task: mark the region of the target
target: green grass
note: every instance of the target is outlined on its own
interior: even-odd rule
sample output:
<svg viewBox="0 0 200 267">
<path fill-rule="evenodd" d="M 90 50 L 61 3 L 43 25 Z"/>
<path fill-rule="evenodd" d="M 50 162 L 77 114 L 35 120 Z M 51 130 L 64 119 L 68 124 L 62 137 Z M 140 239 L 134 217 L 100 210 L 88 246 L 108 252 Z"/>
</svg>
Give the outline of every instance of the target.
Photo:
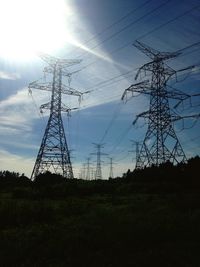
<svg viewBox="0 0 200 267">
<path fill-rule="evenodd" d="M 138 193 L 118 196 L 109 194 L 80 197 L 65 197 L 61 199 L 34 199 L 10 197 L 4 194 L 0 201 L 0 266 L 27 266 L 84 266 L 106 267 L 113 266 L 119 267 L 134 266 L 142 267 L 147 266 L 179 266 L 183 267 L 200 266 L 199 255 L 200 239 L 200 206 L 199 195 L 189 194 L 142 194 Z"/>
</svg>

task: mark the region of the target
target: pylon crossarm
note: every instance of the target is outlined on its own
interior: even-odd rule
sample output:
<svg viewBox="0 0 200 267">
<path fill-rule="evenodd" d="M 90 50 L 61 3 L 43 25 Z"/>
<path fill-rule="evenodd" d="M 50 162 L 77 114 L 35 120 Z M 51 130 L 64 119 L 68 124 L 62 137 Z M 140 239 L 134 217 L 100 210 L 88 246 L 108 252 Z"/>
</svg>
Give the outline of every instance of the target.
<svg viewBox="0 0 200 267">
<path fill-rule="evenodd" d="M 166 74 L 166 81 L 174 75 L 176 75 L 176 71 L 170 67 L 166 64 L 164 64 L 163 73 L 165 76 Z"/>
<path fill-rule="evenodd" d="M 169 88 L 170 87 L 170 89 L 167 89 L 166 94 L 167 97 L 173 99 L 179 100 L 182 101 L 187 99 L 191 97 L 191 95 L 185 93 L 180 90 L 176 89 L 169 86 L 166 86 Z"/>
<path fill-rule="evenodd" d="M 70 115 L 70 111 L 72 110 L 76 110 L 79 108 L 70 108 L 63 104 L 62 103 L 61 110 L 61 111 L 69 113 L 67 114 Z M 50 109 L 51 107 L 51 102 L 47 102 L 49 103 L 42 104 L 40 107 L 40 111 L 41 113 L 43 109 Z"/>
<path fill-rule="evenodd" d="M 63 69 L 62 72 L 63 77 L 64 76 L 71 77 L 72 75 L 81 71 L 81 69 L 73 72 L 69 72 L 68 70 Z"/>
<path fill-rule="evenodd" d="M 192 66 L 189 66 L 185 68 L 177 70 L 176 72 L 183 72 L 189 70 L 191 70 L 195 68 L 195 65 L 190 65 Z"/>
<path fill-rule="evenodd" d="M 38 54 L 42 60 L 43 60 L 47 63 L 52 66 L 55 66 L 57 64 L 62 65 L 62 67 L 68 67 L 72 65 L 77 64 L 81 62 L 81 60 L 75 59 L 61 59 L 48 55 L 49 54 L 39 52 Z"/>
<path fill-rule="evenodd" d="M 40 107 L 40 111 L 42 111 L 44 109 L 50 109 L 51 105 L 51 103 L 49 101 L 48 103 L 42 104 Z"/>
<path fill-rule="evenodd" d="M 137 115 L 135 119 L 132 124 L 135 125 L 140 117 L 147 118 L 149 118 L 149 111 L 144 111 L 146 112 L 143 112 Z"/>
<path fill-rule="evenodd" d="M 181 117 L 184 119 L 190 118 L 199 119 L 200 117 L 200 112 L 199 114 L 194 114 Z"/>
<path fill-rule="evenodd" d="M 64 94 L 77 96 L 81 97 L 83 93 L 77 90 L 72 88 L 72 87 L 66 85 L 62 85 L 61 93 L 62 92 Z"/>
<path fill-rule="evenodd" d="M 71 113 L 70 112 L 74 110 L 77 110 L 79 108 L 70 108 L 64 105 L 64 106 L 61 107 L 61 111 L 66 112 L 67 112 L 70 117 L 71 115 Z"/>
<path fill-rule="evenodd" d="M 57 60 L 58 59 L 45 53 L 39 52 L 38 55 L 41 59 L 50 65 L 54 65 Z"/>
<path fill-rule="evenodd" d="M 77 64 L 81 63 L 82 60 L 80 59 L 81 60 L 77 59 L 58 59 L 60 65 L 64 66 L 62 67 L 67 67 Z"/>
<path fill-rule="evenodd" d="M 182 116 L 176 114 L 172 114 L 171 117 L 171 121 L 173 122 L 184 119 L 193 119 L 191 118 L 195 119 L 199 119 L 200 117 L 200 112 L 199 114 L 195 114 Z"/>
<path fill-rule="evenodd" d="M 136 74 L 135 79 L 136 81 L 138 78 L 138 77 L 143 70 L 145 74 L 146 77 L 146 72 L 148 71 L 152 72 L 150 71 L 153 71 L 153 61 L 152 61 L 150 62 L 149 62 L 145 64 L 141 67 L 139 69 Z"/>
<path fill-rule="evenodd" d="M 54 70 L 54 68 L 50 66 L 46 66 L 43 70 L 44 73 L 48 73 L 52 74 Z"/>
<path fill-rule="evenodd" d="M 33 88 L 31 89 L 36 89 L 48 91 L 52 91 L 52 83 L 39 83 L 35 81 L 35 82 L 30 83 L 28 87 L 29 89 Z"/>
<path fill-rule="evenodd" d="M 159 52 L 159 54 L 157 56 L 158 60 L 163 60 L 161 61 L 166 60 L 177 57 L 177 56 L 181 55 L 181 52 Z"/>
<path fill-rule="evenodd" d="M 145 75 L 144 75 L 145 77 L 147 72 L 151 72 L 151 73 L 155 71 L 155 62 L 158 64 L 160 64 L 155 61 L 150 61 L 152 62 L 149 62 L 145 64 L 141 67 L 139 69 L 136 74 L 135 79 L 136 81 L 138 78 L 138 77 L 142 71 L 143 71 Z M 167 75 L 166 76 L 166 81 L 172 76 L 176 74 L 176 71 L 172 69 L 172 68 L 165 64 L 163 64 L 163 74 Z M 162 62 L 162 60 L 159 61 Z"/>
<path fill-rule="evenodd" d="M 132 44 L 142 52 L 152 59 L 155 60 L 159 61 L 163 60 L 167 60 L 171 58 L 177 57 L 178 56 L 182 53 L 180 52 L 160 52 L 143 43 L 136 40 L 134 44 Z"/>
<path fill-rule="evenodd" d="M 158 53 L 158 51 L 152 48 L 141 42 L 137 40 L 136 40 L 133 45 L 134 46 L 140 50 L 142 52 L 152 59 L 154 59 L 154 58 Z"/>
<path fill-rule="evenodd" d="M 72 72 L 70 72 L 66 69 L 62 69 L 62 76 L 65 76 L 71 78 L 72 75 L 81 71 L 81 70 L 76 71 Z M 43 71 L 44 73 L 48 73 L 52 74 L 54 72 L 54 68 L 55 64 L 51 66 L 46 66 Z"/>
<path fill-rule="evenodd" d="M 139 93 L 143 93 L 150 94 L 151 92 L 150 83 L 149 85 L 149 80 L 145 80 L 145 81 L 138 83 L 132 85 L 126 89 L 125 90 L 121 98 L 121 100 L 124 100 L 126 96 L 126 100 L 127 102 L 127 97 L 128 93 L 132 92 L 131 93 L 132 98 L 134 96 L 133 94 L 134 92 Z"/>
<path fill-rule="evenodd" d="M 171 114 L 171 122 L 173 122 L 183 119 L 184 117 L 177 114 Z"/>
</svg>

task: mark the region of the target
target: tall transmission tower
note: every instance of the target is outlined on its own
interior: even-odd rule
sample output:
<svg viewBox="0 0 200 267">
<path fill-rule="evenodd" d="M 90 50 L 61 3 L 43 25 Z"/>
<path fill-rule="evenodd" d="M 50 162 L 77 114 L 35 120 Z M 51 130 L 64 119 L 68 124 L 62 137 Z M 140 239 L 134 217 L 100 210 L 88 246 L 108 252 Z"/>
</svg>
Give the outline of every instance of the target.
<svg viewBox="0 0 200 267">
<path fill-rule="evenodd" d="M 132 144 L 132 146 L 135 146 L 135 150 L 131 150 L 128 152 L 134 152 L 136 156 L 136 158 L 135 156 L 136 162 L 135 169 L 138 169 L 138 166 L 137 165 L 139 161 L 139 153 L 140 149 L 139 148 L 141 144 L 141 142 L 133 140 L 131 140 Z"/>
<path fill-rule="evenodd" d="M 29 90 L 33 89 L 32 88 L 51 92 L 51 101 L 45 104 L 41 105 L 40 109 L 50 109 L 50 114 L 45 131 L 38 154 L 36 160 L 32 173 L 31 178 L 33 180 L 41 173 L 48 171 L 50 171 L 54 173 L 63 175 L 63 177 L 68 178 L 74 178 L 70 156 L 70 152 L 68 148 L 62 119 L 61 112 L 69 112 L 71 109 L 65 106 L 62 102 L 62 94 L 78 96 L 80 98 L 82 95 L 82 93 L 62 83 L 62 79 L 64 75 L 70 79 L 72 74 L 67 71 L 67 68 L 82 61 L 76 60 L 60 59 L 44 54 L 40 54 L 40 57 L 49 65 L 44 68 L 44 72 L 53 76 L 52 81 L 50 82 L 40 83 L 36 81 L 29 84 Z"/>
<path fill-rule="evenodd" d="M 113 169 L 113 158 L 112 157 L 108 158 L 110 159 L 110 165 L 109 178 L 112 178 L 110 179 L 114 178 Z"/>
<path fill-rule="evenodd" d="M 180 162 L 186 162 L 187 160 L 185 154 L 174 130 L 173 123 L 178 120 L 185 118 L 189 118 L 200 115 L 180 116 L 169 106 L 169 99 L 173 99 L 180 102 L 190 97 L 191 96 L 177 89 L 171 89 L 167 85 L 168 80 L 179 72 L 193 68 L 195 66 L 191 66 L 187 68 L 176 71 L 166 65 L 165 61 L 176 57 L 181 54 L 178 52 L 171 53 L 167 52 L 160 52 L 148 46 L 141 42 L 137 41 L 133 45 L 149 57 L 152 61 L 143 65 L 138 71 L 135 78 L 137 80 L 139 75 L 143 73 L 146 77 L 148 73 L 152 78 L 132 85 L 123 92 L 122 99 L 123 101 L 130 93 L 133 98 L 136 93 L 150 95 L 150 106 L 148 111 L 145 111 L 136 116 L 133 125 L 137 122 L 138 118 L 142 117 L 148 120 L 148 128 L 136 162 L 136 168 L 139 169 L 153 165 L 159 166 L 162 163 L 169 161 L 176 164 Z"/>
<path fill-rule="evenodd" d="M 86 179 L 89 180 L 90 180 L 90 158 L 87 158 L 87 166 Z"/>
<path fill-rule="evenodd" d="M 101 151 L 101 147 L 102 149 L 104 144 L 99 144 L 93 143 L 97 149 L 97 152 L 95 153 L 91 153 L 91 155 L 97 155 L 97 160 L 96 169 L 95 176 L 95 180 L 100 179 L 102 179 L 102 175 L 101 164 L 102 160 L 101 162 L 101 156 L 103 155 L 107 155 L 106 153 L 102 153 Z"/>
<path fill-rule="evenodd" d="M 81 179 L 85 180 L 86 178 L 86 163 L 83 163 L 81 173 Z"/>
</svg>

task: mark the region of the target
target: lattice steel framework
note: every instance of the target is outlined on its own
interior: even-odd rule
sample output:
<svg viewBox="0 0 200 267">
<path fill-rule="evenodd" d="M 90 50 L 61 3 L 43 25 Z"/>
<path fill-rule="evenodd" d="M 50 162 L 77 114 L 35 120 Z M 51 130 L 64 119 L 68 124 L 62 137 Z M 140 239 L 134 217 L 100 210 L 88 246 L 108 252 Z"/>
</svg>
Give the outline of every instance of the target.
<svg viewBox="0 0 200 267">
<path fill-rule="evenodd" d="M 97 157 L 96 169 L 95 174 L 95 180 L 100 179 L 102 179 L 102 175 L 101 164 L 102 160 L 101 162 L 101 156 L 103 155 L 107 155 L 106 153 L 102 153 L 101 150 L 102 147 L 103 149 L 103 144 L 99 144 L 93 143 L 97 149 L 97 152 L 95 153 L 91 153 L 91 155 L 96 155 Z"/>
<path fill-rule="evenodd" d="M 90 158 L 87 158 L 87 166 L 86 179 L 89 180 L 90 180 Z"/>
<path fill-rule="evenodd" d="M 188 67 L 188 68 L 176 71 L 165 64 L 165 61 L 176 57 L 181 53 L 175 52 L 176 53 L 160 52 L 138 41 L 133 45 L 152 59 L 152 61 L 142 66 L 137 73 L 135 79 L 138 79 L 138 76 L 143 73 L 145 76 L 150 73 L 150 80 L 146 80 L 132 85 L 123 92 L 122 99 L 127 99 L 128 94 L 135 95 L 135 93 L 141 93 L 150 95 L 150 103 L 149 110 L 137 115 L 133 123 L 134 125 L 140 117 L 146 118 L 148 121 L 148 126 L 146 134 L 138 155 L 136 164 L 136 168 L 139 169 L 153 165 L 158 166 L 162 163 L 169 161 L 175 164 L 182 162 L 186 162 L 186 156 L 174 130 L 173 122 L 185 118 L 192 117 L 194 116 L 179 116 L 169 107 L 169 98 L 177 100 L 180 102 L 190 97 L 191 96 L 179 90 L 174 89 L 172 90 L 167 87 L 167 83 L 170 78 L 178 72 L 193 68 L 195 66 Z"/>
<path fill-rule="evenodd" d="M 141 142 L 133 140 L 129 140 L 132 142 L 132 146 L 135 146 L 135 150 L 131 150 L 128 152 L 134 152 L 135 154 L 135 158 L 136 162 L 135 169 L 138 169 L 138 165 L 140 154 L 139 153 L 140 149 L 139 148 L 141 144 Z"/>
<path fill-rule="evenodd" d="M 69 112 L 71 109 L 62 104 L 62 94 L 73 95 L 81 97 L 82 93 L 62 83 L 63 76 L 71 77 L 71 73 L 67 72 L 67 67 L 71 66 L 75 64 L 80 63 L 80 60 L 76 60 L 58 59 L 48 55 L 44 54 L 40 54 L 40 57 L 49 65 L 43 71 L 52 75 L 53 75 L 52 82 L 46 83 L 40 83 L 36 81 L 29 84 L 29 90 L 33 89 L 31 88 L 42 90 L 51 91 L 51 102 L 41 105 L 40 109 L 50 109 L 50 114 L 45 131 L 38 154 L 36 160 L 32 173 L 31 178 L 33 180 L 41 173 L 48 171 L 58 174 L 62 175 L 66 178 L 74 178 L 73 173 L 69 150 L 66 139 L 61 112 Z"/>
<path fill-rule="evenodd" d="M 109 178 L 114 178 L 113 169 L 113 158 L 112 157 L 108 158 L 110 159 L 110 167 L 109 174 Z"/>
</svg>

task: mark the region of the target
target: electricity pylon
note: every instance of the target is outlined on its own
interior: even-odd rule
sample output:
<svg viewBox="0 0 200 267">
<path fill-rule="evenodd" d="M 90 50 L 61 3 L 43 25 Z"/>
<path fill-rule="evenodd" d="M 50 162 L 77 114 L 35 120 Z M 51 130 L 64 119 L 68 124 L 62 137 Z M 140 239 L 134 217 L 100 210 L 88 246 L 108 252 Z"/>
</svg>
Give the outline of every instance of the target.
<svg viewBox="0 0 200 267">
<path fill-rule="evenodd" d="M 48 171 L 50 171 L 54 173 L 63 175 L 63 177 L 68 178 L 74 178 L 70 156 L 70 152 L 68 148 L 62 119 L 61 112 L 69 112 L 71 109 L 62 104 L 62 94 L 79 96 L 79 99 L 82 95 L 82 93 L 62 83 L 63 76 L 70 78 L 72 73 L 67 72 L 67 68 L 82 61 L 76 60 L 60 59 L 44 54 L 40 54 L 40 57 L 49 65 L 44 68 L 44 72 L 53 75 L 52 82 L 40 83 L 36 81 L 29 84 L 29 90 L 33 89 L 32 88 L 51 92 L 51 102 L 41 105 L 40 109 L 50 109 L 50 114 L 42 141 L 36 160 L 32 173 L 31 178 L 33 180 L 41 173 Z"/>
<path fill-rule="evenodd" d="M 148 119 L 148 126 L 146 134 L 137 159 L 136 167 L 139 169 L 153 165 L 158 166 L 162 163 L 169 161 L 173 163 L 186 162 L 187 160 L 184 152 L 175 132 L 173 125 L 173 122 L 181 119 L 194 117 L 200 115 L 181 116 L 177 115 L 169 106 L 169 99 L 177 100 L 180 102 L 190 97 L 191 96 L 183 92 L 175 89 L 171 90 L 167 85 L 168 80 L 178 72 L 184 71 L 192 68 L 195 66 L 191 66 L 187 68 L 176 71 L 165 64 L 165 61 L 176 57 L 181 54 L 178 52 L 171 53 L 167 52 L 160 52 L 138 41 L 133 45 L 153 60 L 152 61 L 143 65 L 138 71 L 135 78 L 137 80 L 138 76 L 143 72 L 145 77 L 149 72 L 151 75 L 151 79 L 134 84 L 125 90 L 122 96 L 122 101 L 130 93 L 132 97 L 136 93 L 150 95 L 150 103 L 149 110 L 143 112 L 136 116 L 133 125 L 137 122 L 138 118 L 142 117 Z"/>
<path fill-rule="evenodd" d="M 132 147 L 134 144 L 136 148 L 134 149 L 136 150 L 131 150 L 128 152 L 134 152 L 136 156 L 135 158 L 136 160 L 135 169 L 138 169 L 138 166 L 137 165 L 139 161 L 138 158 L 139 160 L 139 153 L 140 149 L 139 148 L 141 144 L 141 142 L 133 140 L 129 140 L 132 142 Z"/>
<path fill-rule="evenodd" d="M 113 169 L 113 158 L 112 157 L 108 158 L 110 159 L 110 165 L 109 178 L 112 178 L 110 179 L 114 178 Z"/>
<path fill-rule="evenodd" d="M 90 180 L 90 158 L 87 158 L 87 169 L 86 176 L 86 180 Z"/>
<path fill-rule="evenodd" d="M 101 164 L 102 160 L 101 162 L 101 155 L 107 155 L 106 153 L 102 153 L 101 151 L 101 147 L 102 149 L 104 144 L 99 144 L 93 143 L 96 147 L 97 148 L 97 152 L 95 153 L 91 153 L 91 155 L 97 155 L 97 162 L 95 176 L 95 180 L 100 179 L 102 179 L 102 175 Z"/>
<path fill-rule="evenodd" d="M 83 163 L 81 173 L 81 179 L 85 180 L 86 178 L 86 163 Z"/>
</svg>

